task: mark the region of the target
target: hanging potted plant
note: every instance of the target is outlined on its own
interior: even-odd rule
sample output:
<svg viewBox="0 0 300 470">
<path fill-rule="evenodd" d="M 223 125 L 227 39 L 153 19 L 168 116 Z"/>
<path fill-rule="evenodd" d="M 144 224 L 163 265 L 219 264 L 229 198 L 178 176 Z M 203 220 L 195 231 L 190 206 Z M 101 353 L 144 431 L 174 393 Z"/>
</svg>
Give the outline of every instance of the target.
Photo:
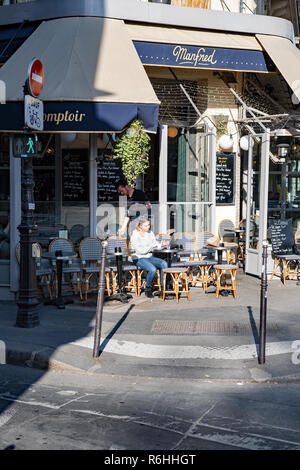
<svg viewBox="0 0 300 470">
<path fill-rule="evenodd" d="M 149 166 L 150 136 L 145 131 L 141 121 L 136 120 L 131 123 L 129 128 L 119 137 L 117 137 L 113 150 L 114 158 L 121 160 L 123 174 L 127 181 L 128 185 L 134 187 L 138 176 L 144 173 Z"/>
</svg>

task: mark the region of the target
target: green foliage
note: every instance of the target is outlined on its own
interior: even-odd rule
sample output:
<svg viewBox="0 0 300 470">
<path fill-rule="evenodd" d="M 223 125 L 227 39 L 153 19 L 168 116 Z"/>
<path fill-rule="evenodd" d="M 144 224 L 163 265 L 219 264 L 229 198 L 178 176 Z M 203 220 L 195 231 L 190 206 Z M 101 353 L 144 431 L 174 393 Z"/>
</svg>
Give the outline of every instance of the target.
<svg viewBox="0 0 300 470">
<path fill-rule="evenodd" d="M 217 133 L 217 139 L 222 135 L 224 134 L 228 134 L 228 126 L 227 128 L 228 122 L 228 116 L 226 116 L 222 114 L 214 116 L 214 119 L 216 127 Z"/>
<path fill-rule="evenodd" d="M 130 126 L 120 137 L 117 137 L 114 147 L 114 158 L 120 158 L 122 163 L 122 170 L 129 186 L 135 186 L 137 178 L 139 175 L 144 173 L 149 166 L 150 136 L 145 131 L 141 122 L 135 119 Z"/>
</svg>

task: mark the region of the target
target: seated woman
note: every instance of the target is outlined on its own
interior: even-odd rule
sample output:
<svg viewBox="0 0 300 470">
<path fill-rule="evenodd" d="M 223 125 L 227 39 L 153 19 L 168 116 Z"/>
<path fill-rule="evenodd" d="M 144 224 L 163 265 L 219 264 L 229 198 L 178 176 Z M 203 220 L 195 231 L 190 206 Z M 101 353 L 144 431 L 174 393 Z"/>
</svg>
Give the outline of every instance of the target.
<svg viewBox="0 0 300 470">
<path fill-rule="evenodd" d="M 131 239 L 131 249 L 135 251 L 133 258 L 134 264 L 140 269 L 147 271 L 146 284 L 146 288 L 145 293 L 147 297 L 152 298 L 153 296 L 151 285 L 156 273 L 157 269 L 160 269 L 161 286 L 163 286 L 163 269 L 166 269 L 168 266 L 166 261 L 152 255 L 153 248 L 161 248 L 161 246 L 167 246 L 168 242 L 163 240 L 161 244 L 157 242 L 153 233 L 150 229 L 150 220 L 142 215 L 138 220 L 136 228 L 133 232 Z"/>
</svg>

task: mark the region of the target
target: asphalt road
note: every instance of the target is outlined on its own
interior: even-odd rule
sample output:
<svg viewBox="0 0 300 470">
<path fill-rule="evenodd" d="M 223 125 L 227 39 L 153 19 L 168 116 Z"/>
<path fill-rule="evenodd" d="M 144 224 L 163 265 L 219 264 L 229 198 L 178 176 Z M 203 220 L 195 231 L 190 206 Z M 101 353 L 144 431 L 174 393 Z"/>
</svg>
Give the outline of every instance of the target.
<svg viewBox="0 0 300 470">
<path fill-rule="evenodd" d="M 156 451 L 161 455 L 185 451 L 190 463 L 194 465 L 198 450 L 300 450 L 300 405 L 299 384 L 233 383 L 226 382 L 173 379 L 76 374 L 68 374 L 60 372 L 44 372 L 33 369 L 4 365 L 0 367 L 0 450 L 106 450 L 101 458 L 116 458 L 119 452 L 121 456 L 130 456 L 132 450 Z M 125 461 L 129 467 L 142 466 L 150 456 L 146 451 L 144 459 L 140 454 L 139 461 Z M 154 460 L 153 464 L 169 463 Z"/>
</svg>

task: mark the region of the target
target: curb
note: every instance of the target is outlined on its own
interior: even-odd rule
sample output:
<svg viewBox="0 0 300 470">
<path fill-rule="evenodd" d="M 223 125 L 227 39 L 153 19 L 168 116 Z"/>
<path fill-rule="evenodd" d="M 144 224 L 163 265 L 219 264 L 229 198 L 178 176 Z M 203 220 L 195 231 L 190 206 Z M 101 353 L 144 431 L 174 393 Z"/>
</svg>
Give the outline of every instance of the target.
<svg viewBox="0 0 300 470">
<path fill-rule="evenodd" d="M 24 367 L 44 371 L 66 372 L 74 374 L 93 376 L 98 376 L 130 378 L 140 378 L 152 380 L 169 380 L 201 382 L 227 383 L 229 382 L 239 384 L 247 383 L 268 384 L 273 384 L 296 383 L 300 381 L 300 374 L 291 374 L 279 376 L 269 376 L 268 374 L 264 377 L 265 369 L 260 369 L 262 376 L 257 375 L 253 377 L 234 378 L 230 377 L 224 378 L 212 377 L 206 373 L 204 377 L 195 378 L 177 377 L 165 377 L 141 376 L 133 372 L 133 374 L 127 373 L 121 375 L 116 373 L 109 373 L 101 370 L 101 363 L 98 358 L 90 357 L 90 368 L 84 369 L 73 366 L 61 360 L 52 358 L 53 349 L 47 348 L 38 349 L 34 351 L 8 347 L 6 353 L 6 364 Z"/>
<path fill-rule="evenodd" d="M 82 369 L 78 368 L 59 360 L 51 358 L 53 351 L 51 348 L 43 348 L 39 350 L 32 351 L 32 350 L 29 351 L 8 347 L 6 351 L 6 364 L 25 367 L 46 371 L 54 370 L 59 371 L 65 371 L 85 373 L 86 371 Z"/>
</svg>

